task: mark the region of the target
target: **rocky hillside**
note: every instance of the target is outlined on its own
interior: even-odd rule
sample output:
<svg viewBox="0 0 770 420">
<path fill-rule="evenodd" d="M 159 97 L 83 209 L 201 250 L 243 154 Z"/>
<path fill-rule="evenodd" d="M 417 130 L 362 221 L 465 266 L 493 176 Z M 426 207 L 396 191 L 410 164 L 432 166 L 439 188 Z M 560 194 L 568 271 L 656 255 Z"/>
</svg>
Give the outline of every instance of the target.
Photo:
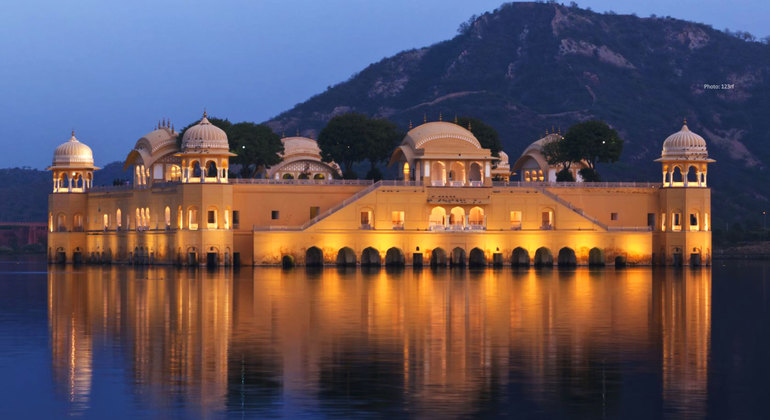
<svg viewBox="0 0 770 420">
<path fill-rule="evenodd" d="M 479 117 L 499 130 L 505 149 L 514 160 L 525 146 L 554 127 L 563 129 L 578 121 L 595 118 L 609 122 L 627 141 L 621 163 L 601 170 L 606 180 L 659 180 L 660 167 L 652 161 L 659 156 L 663 139 L 680 128 L 685 116 L 691 129 L 706 137 L 713 157 L 718 160 L 708 177 L 714 189 L 714 227 L 737 221 L 751 225 L 761 223 L 761 209 L 770 209 L 767 166 L 770 162 L 770 120 L 766 117 L 770 109 L 770 45 L 747 42 L 704 25 L 671 18 L 643 18 L 627 15 L 599 14 L 582 9 L 543 3 L 512 3 L 477 18 L 456 38 L 427 47 L 403 52 L 371 65 L 349 79 L 268 121 L 276 132 L 317 132 L 331 117 L 351 110 L 388 118 L 406 128 L 410 121 L 436 120 L 440 112 L 449 121 L 455 114 Z M 705 85 L 723 85 L 727 89 L 711 89 Z"/>
</svg>

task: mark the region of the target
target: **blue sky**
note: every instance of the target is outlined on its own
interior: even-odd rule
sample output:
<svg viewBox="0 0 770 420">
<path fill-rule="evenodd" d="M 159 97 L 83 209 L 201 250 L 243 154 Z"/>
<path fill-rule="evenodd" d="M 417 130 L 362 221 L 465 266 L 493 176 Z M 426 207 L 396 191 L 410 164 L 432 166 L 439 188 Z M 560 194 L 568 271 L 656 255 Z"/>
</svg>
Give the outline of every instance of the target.
<svg viewBox="0 0 770 420">
<path fill-rule="evenodd" d="M 93 148 L 98 166 L 124 158 L 137 139 L 152 129 L 159 119 L 169 117 L 178 128 L 199 117 L 205 106 L 211 114 L 235 120 L 263 121 L 349 77 L 371 63 L 405 49 L 428 45 L 455 36 L 458 25 L 472 15 L 495 9 L 502 1 L 410 0 L 225 0 L 204 2 L 195 0 L 71 1 L 27 0 L 5 4 L 0 15 L 0 141 L 15 151 L 0 156 L 0 167 L 30 166 L 41 169 L 49 164 L 54 147 L 69 138 L 69 131 L 74 128 L 79 138 Z M 597 0 L 576 2 L 599 12 L 610 10 L 647 16 L 653 13 L 711 24 L 716 28 L 748 31 L 759 37 L 770 35 L 766 20 L 770 15 L 770 2 L 759 0 L 717 1 L 668 0 L 622 1 Z"/>
</svg>

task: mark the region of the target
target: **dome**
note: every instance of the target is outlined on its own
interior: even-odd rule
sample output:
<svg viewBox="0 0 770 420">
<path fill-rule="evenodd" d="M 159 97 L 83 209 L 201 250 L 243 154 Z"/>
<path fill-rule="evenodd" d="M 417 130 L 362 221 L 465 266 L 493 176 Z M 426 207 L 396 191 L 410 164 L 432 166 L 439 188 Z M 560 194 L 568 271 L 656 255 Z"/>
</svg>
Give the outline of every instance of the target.
<svg viewBox="0 0 770 420">
<path fill-rule="evenodd" d="M 91 148 L 78 140 L 73 131 L 70 139 L 56 148 L 54 152 L 52 166 L 63 167 L 93 167 L 94 165 L 93 154 Z"/>
<path fill-rule="evenodd" d="M 151 155 L 159 150 L 170 146 L 176 148 L 177 133 L 168 127 L 161 127 L 141 137 L 135 144 L 135 149 L 146 149 Z"/>
<path fill-rule="evenodd" d="M 708 159 L 707 147 L 704 138 L 690 130 L 685 122 L 680 131 L 671 135 L 664 141 L 661 155 L 662 159 L 680 159 L 684 160 L 703 159 Z"/>
<path fill-rule="evenodd" d="M 184 134 L 182 144 L 183 151 L 210 150 L 216 150 L 229 151 L 229 145 L 226 133 L 221 129 L 212 124 L 207 118 L 205 112 L 202 120 L 197 124 L 187 129 Z"/>
<path fill-rule="evenodd" d="M 304 137 L 288 137 L 281 139 L 284 147 L 283 155 L 284 159 L 299 155 L 313 157 L 311 158 L 321 159 L 320 155 L 321 151 L 316 141 L 312 139 Z"/>
<path fill-rule="evenodd" d="M 439 121 L 426 123 L 411 129 L 405 136 L 404 143 L 410 143 L 415 149 L 424 148 L 426 144 L 435 140 L 445 140 L 449 139 L 460 140 L 465 142 L 477 149 L 481 149 L 481 145 L 475 136 L 468 130 L 457 124 Z"/>
</svg>

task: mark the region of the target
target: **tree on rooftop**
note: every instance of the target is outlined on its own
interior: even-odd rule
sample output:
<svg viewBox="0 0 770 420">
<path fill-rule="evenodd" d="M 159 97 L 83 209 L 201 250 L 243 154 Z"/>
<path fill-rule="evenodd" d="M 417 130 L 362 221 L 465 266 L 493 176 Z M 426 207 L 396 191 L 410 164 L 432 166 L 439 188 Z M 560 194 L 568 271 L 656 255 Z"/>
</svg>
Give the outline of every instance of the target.
<svg viewBox="0 0 770 420">
<path fill-rule="evenodd" d="M 266 167 L 277 164 L 282 160 L 279 154 L 284 152 L 283 145 L 279 136 L 273 132 L 271 128 L 264 124 L 256 124 L 252 122 L 242 122 L 231 125 L 226 131 L 231 151 L 237 155 L 231 158 L 231 163 L 241 164 L 241 177 L 251 177 L 260 172 Z"/>
</svg>

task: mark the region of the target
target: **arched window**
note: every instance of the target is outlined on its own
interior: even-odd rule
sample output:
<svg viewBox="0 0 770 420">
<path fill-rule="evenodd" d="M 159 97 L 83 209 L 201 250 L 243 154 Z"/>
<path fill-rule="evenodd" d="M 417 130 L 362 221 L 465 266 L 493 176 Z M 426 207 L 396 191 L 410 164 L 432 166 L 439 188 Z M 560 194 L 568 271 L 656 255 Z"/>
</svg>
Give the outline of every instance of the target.
<svg viewBox="0 0 770 420">
<path fill-rule="evenodd" d="M 322 173 L 317 173 L 313 178 L 317 180 L 321 180 L 325 179 L 325 175 Z"/>
<path fill-rule="evenodd" d="M 407 181 L 410 179 L 410 166 L 408 162 L 405 162 L 403 166 L 403 170 L 402 171 L 404 180 Z"/>
<path fill-rule="evenodd" d="M 708 231 L 709 229 L 709 213 L 704 213 L 704 225 L 703 229 L 704 231 Z"/>
<path fill-rule="evenodd" d="M 438 229 L 443 229 L 446 224 L 446 211 L 443 207 L 437 206 L 432 209 L 429 218 L 429 227 L 431 230 Z"/>
<path fill-rule="evenodd" d="M 217 177 L 217 167 L 216 163 L 212 160 L 213 161 L 208 161 L 206 164 L 206 177 Z"/>
<path fill-rule="evenodd" d="M 521 229 L 522 223 L 522 212 L 520 211 L 511 211 L 510 213 L 510 217 L 511 229 Z"/>
<path fill-rule="evenodd" d="M 298 175 L 297 179 L 309 179 L 309 174 L 304 172 Z"/>
<path fill-rule="evenodd" d="M 143 226 L 141 214 L 142 212 L 143 211 L 138 208 L 136 208 L 135 213 L 135 229 L 140 231 L 142 224 Z"/>
<path fill-rule="evenodd" d="M 361 228 L 364 229 L 372 229 L 373 227 L 374 222 L 373 217 L 373 211 L 370 209 L 362 209 L 360 214 L 361 218 Z"/>
<path fill-rule="evenodd" d="M 145 208 L 145 228 L 148 229 L 149 229 L 150 225 L 151 225 L 150 210 L 149 208 Z"/>
<path fill-rule="evenodd" d="M 673 231 L 681 231 L 682 229 L 682 222 L 681 217 L 682 215 L 680 210 L 674 210 L 671 215 L 672 232 Z"/>
<path fill-rule="evenodd" d="M 469 181 L 478 183 L 482 181 L 483 180 L 482 173 L 482 168 L 480 164 L 476 162 L 472 162 L 470 166 L 469 173 L 468 178 L 469 176 Z"/>
<path fill-rule="evenodd" d="M 449 217 L 449 223 L 452 229 L 461 229 L 465 224 L 465 210 L 461 207 L 455 207 L 451 209 Z"/>
<path fill-rule="evenodd" d="M 193 206 L 192 206 L 188 208 L 188 226 L 189 230 L 197 230 L 198 228 L 198 211 L 197 207 Z"/>
<path fill-rule="evenodd" d="M 83 231 L 83 218 L 82 214 L 78 213 L 76 213 L 73 217 L 73 230 L 76 231 Z"/>
<path fill-rule="evenodd" d="M 480 207 L 473 207 L 469 213 L 469 224 L 472 228 L 476 228 L 476 229 L 484 227 L 484 210 Z"/>
<path fill-rule="evenodd" d="M 183 229 L 184 225 L 183 227 L 184 220 L 182 206 L 178 206 L 177 219 L 178 225 L 178 229 Z"/>
<path fill-rule="evenodd" d="M 687 174 L 687 177 L 688 185 L 693 184 L 693 185 L 697 185 L 698 183 L 698 179 L 699 175 L 695 166 L 689 166 Z"/>
<path fill-rule="evenodd" d="M 109 215 L 105 213 L 103 216 L 103 226 L 104 230 L 107 230 L 109 227 Z"/>
<path fill-rule="evenodd" d="M 444 186 L 446 183 L 446 170 L 445 166 L 443 162 L 434 162 L 431 167 L 431 180 L 432 185 L 437 186 Z"/>
<path fill-rule="evenodd" d="M 56 219 L 56 231 L 59 232 L 63 232 L 67 231 L 66 222 L 66 215 L 63 213 L 58 213 Z"/>
<path fill-rule="evenodd" d="M 450 166 L 450 179 L 451 185 L 460 186 L 465 184 L 465 168 L 463 163 L 455 161 Z"/>
<path fill-rule="evenodd" d="M 54 214 L 50 213 L 49 214 L 48 224 L 49 232 L 53 232 L 54 230 L 53 215 Z"/>
<path fill-rule="evenodd" d="M 224 229 L 230 230 L 230 209 L 231 208 L 227 207 L 226 208 L 224 211 Z"/>
<path fill-rule="evenodd" d="M 538 181 L 542 182 L 546 180 L 545 179 L 544 174 L 542 170 L 538 170 Z"/>
<path fill-rule="evenodd" d="M 525 170 L 523 175 L 525 183 L 526 182 L 531 182 L 532 180 L 531 176 L 531 172 L 529 170 Z"/>
<path fill-rule="evenodd" d="M 683 175 L 679 166 L 674 166 L 672 174 L 672 180 L 671 185 L 674 186 L 683 186 Z"/>
<path fill-rule="evenodd" d="M 284 179 L 294 179 L 293 175 L 289 173 L 285 173 L 282 177 Z"/>
<path fill-rule="evenodd" d="M 164 214 L 165 212 L 165 225 L 167 229 L 170 228 L 171 222 L 171 211 L 169 206 L 166 206 L 165 209 Z"/>
<path fill-rule="evenodd" d="M 121 211 L 122 210 L 118 209 L 116 211 L 116 227 L 119 231 L 121 229 L 122 225 L 122 216 Z"/>
<path fill-rule="evenodd" d="M 201 175 L 201 167 L 199 161 L 195 160 L 191 162 L 191 176 L 194 177 L 200 177 Z"/>
</svg>

